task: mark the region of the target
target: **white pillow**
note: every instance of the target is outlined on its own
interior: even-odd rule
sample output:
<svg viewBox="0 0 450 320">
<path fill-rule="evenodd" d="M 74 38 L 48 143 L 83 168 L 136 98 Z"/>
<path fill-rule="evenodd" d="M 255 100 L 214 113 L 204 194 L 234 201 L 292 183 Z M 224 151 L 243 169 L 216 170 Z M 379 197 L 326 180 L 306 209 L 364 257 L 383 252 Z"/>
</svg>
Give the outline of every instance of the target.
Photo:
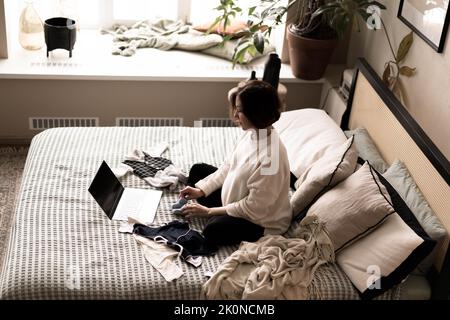
<svg viewBox="0 0 450 320">
<path fill-rule="evenodd" d="M 315 162 L 309 167 L 295 183 L 296 190 L 291 198 L 291 204 L 293 211 L 294 217 L 301 217 L 303 211 L 313 204 L 316 199 L 324 192 L 348 177 L 354 172 L 357 162 L 358 153 L 355 146 L 354 137 L 351 137 L 342 145 L 334 150 L 330 151 Z"/>
<path fill-rule="evenodd" d="M 390 202 L 391 200 L 386 189 L 375 175 L 370 165 L 366 162 L 361 168 L 346 179 L 324 194 L 308 209 L 307 216 L 314 215 L 324 222 L 335 250 L 337 252 L 358 239 L 371 232 L 382 223 L 384 219 L 395 212 Z"/>
<path fill-rule="evenodd" d="M 279 120 L 273 124 L 287 150 L 290 167 L 291 172 L 298 178 L 316 161 L 328 152 L 340 147 L 347 139 L 343 132 L 330 116 L 328 116 L 325 111 L 317 109 L 299 109 L 301 110 L 288 111 L 282 113 Z"/>
<path fill-rule="evenodd" d="M 429 237 L 406 204 L 397 192 L 382 175 L 377 173 L 378 178 L 388 192 L 395 212 L 386 218 L 383 223 L 363 238 L 342 249 L 336 256 L 337 262 L 358 290 L 363 299 L 371 299 L 403 281 L 435 247 L 436 241 Z"/>
<path fill-rule="evenodd" d="M 385 277 L 392 273 L 424 240 L 406 225 L 396 212 L 394 214 L 388 217 L 385 222 L 374 231 L 354 244 L 342 250 L 337 256 L 337 262 L 342 269 L 348 276 L 357 289 L 362 293 L 368 291 L 371 285 L 382 277 Z"/>
</svg>

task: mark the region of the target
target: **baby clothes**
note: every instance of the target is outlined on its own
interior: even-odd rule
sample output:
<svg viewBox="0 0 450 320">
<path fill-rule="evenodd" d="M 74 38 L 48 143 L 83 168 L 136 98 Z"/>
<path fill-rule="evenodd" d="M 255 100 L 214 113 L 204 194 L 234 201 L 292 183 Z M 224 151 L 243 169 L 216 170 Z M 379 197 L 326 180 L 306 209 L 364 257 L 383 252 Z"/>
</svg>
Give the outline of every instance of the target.
<svg viewBox="0 0 450 320">
<path fill-rule="evenodd" d="M 167 159 L 160 156 L 169 146 L 166 144 L 159 144 L 147 150 L 133 150 L 133 152 L 125 157 L 125 161 L 112 170 L 118 179 L 132 172 L 152 186 L 159 188 L 169 187 L 170 190 L 174 190 L 177 186 L 179 182 L 186 184 L 187 178 L 183 171 L 175 166 L 170 159 Z"/>
<path fill-rule="evenodd" d="M 166 281 L 171 281 L 179 278 L 185 273 L 173 262 L 174 258 L 178 256 L 178 252 L 172 249 L 164 244 L 153 241 L 141 236 L 134 234 L 135 240 L 142 246 L 145 259 L 164 277 Z"/>
<path fill-rule="evenodd" d="M 133 152 L 125 156 L 125 160 L 138 161 L 144 162 L 144 153 L 145 153 L 153 157 L 160 157 L 169 147 L 170 146 L 166 143 L 159 143 L 149 148 L 141 149 L 137 149 L 133 150 Z"/>
<path fill-rule="evenodd" d="M 122 163 L 129 166 L 133 169 L 133 173 L 134 173 L 141 178 L 144 179 L 148 177 L 154 177 L 157 172 L 166 168 L 170 165 L 172 165 L 172 161 L 168 159 L 160 157 L 153 157 L 149 155 L 144 152 L 144 161 L 126 160 Z"/>
<path fill-rule="evenodd" d="M 175 214 L 181 214 L 184 206 L 187 204 L 187 203 L 189 201 L 184 198 L 179 198 L 177 202 L 172 205 L 172 213 Z"/>
<path fill-rule="evenodd" d="M 169 187 L 170 190 L 174 190 L 179 182 L 185 184 L 186 184 L 187 178 L 182 170 L 178 168 L 173 165 L 170 165 L 163 170 L 157 171 L 153 177 L 142 178 L 151 185 L 160 188 Z"/>
<path fill-rule="evenodd" d="M 167 143 L 161 143 L 147 149 L 135 149 L 129 154 L 125 155 L 125 161 L 129 161 L 136 162 L 145 163 L 145 156 L 146 154 L 151 157 L 160 157 L 169 147 Z M 133 168 L 128 165 L 122 163 L 117 167 L 112 169 L 117 178 L 121 178 L 125 176 L 129 173 L 133 172 Z"/>
<path fill-rule="evenodd" d="M 188 222 L 173 221 L 169 223 L 155 228 L 140 224 L 134 224 L 133 233 L 156 241 L 164 240 L 167 246 L 180 252 L 180 255 L 186 260 L 192 256 L 200 256 L 211 255 L 218 249 L 212 247 L 207 244 L 205 238 L 197 231 L 190 228 Z"/>
</svg>

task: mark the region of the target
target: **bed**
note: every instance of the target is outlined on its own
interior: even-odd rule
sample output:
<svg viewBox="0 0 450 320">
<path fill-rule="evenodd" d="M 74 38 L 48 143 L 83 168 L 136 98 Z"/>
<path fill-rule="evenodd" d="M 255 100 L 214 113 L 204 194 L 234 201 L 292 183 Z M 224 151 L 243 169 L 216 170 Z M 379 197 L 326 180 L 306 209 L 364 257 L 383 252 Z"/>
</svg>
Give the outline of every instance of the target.
<svg viewBox="0 0 450 320">
<path fill-rule="evenodd" d="M 241 132 L 239 128 L 141 127 L 137 128 L 116 127 L 60 128 L 43 131 L 33 139 L 25 166 L 22 184 L 17 202 L 14 223 L 0 280 L 1 299 L 199 299 L 201 286 L 206 280 L 206 274 L 215 270 L 237 247 L 222 247 L 215 256 L 203 258 L 202 266 L 195 268 L 179 260 L 179 264 L 185 275 L 176 281 L 168 282 L 146 261 L 137 243 L 130 235 L 118 233 L 119 222 L 109 220 L 92 198 L 87 190 L 102 160 L 113 166 L 117 166 L 132 149 L 145 148 L 163 142 L 170 144 L 165 156 L 186 172 L 195 162 L 204 162 L 218 166 L 232 149 Z M 450 226 L 450 199 L 448 162 L 430 142 L 412 119 L 392 127 L 399 139 L 406 139 L 412 150 L 401 148 L 381 130 L 370 121 L 374 117 L 365 109 L 360 110 L 357 105 L 371 105 L 381 105 L 387 117 L 398 116 L 402 119 L 407 118 L 394 98 L 383 88 L 379 79 L 367 63 L 361 59 L 350 105 L 343 117 L 343 127 L 364 125 L 370 131 L 386 159 L 400 158 L 406 162 L 435 210 L 449 230 Z M 343 271 L 334 263 L 322 268 L 313 281 L 319 289 L 310 299 L 359 299 L 358 293 Z M 449 272 L 448 239 L 440 249 L 430 281 L 434 299 L 448 294 Z M 165 188 L 154 223 L 158 225 L 177 219 L 169 210 L 178 197 L 179 188 L 171 191 Z M 406 284 L 402 282 L 376 299 L 402 299 L 402 290 Z M 148 184 L 132 174 L 122 181 L 125 186 L 148 188 Z M 191 227 L 201 231 L 205 220 L 192 220 Z M 385 105 L 396 107 L 391 114 Z M 415 172 L 415 168 L 427 168 Z"/>
</svg>

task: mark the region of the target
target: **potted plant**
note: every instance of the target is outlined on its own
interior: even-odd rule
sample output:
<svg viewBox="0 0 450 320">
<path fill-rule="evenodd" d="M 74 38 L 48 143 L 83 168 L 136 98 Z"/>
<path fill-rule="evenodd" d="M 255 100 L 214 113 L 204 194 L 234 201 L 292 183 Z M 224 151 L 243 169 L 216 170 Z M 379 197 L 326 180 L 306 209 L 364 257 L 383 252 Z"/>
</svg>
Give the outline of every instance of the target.
<svg viewBox="0 0 450 320">
<path fill-rule="evenodd" d="M 258 52 L 262 53 L 273 28 L 281 24 L 284 16 L 289 12 L 294 13 L 288 15 L 287 37 L 291 66 L 294 76 L 304 79 L 313 80 L 322 77 L 340 37 L 344 36 L 352 23 L 359 27 L 359 19 L 362 19 L 365 25 L 376 9 L 386 9 L 384 5 L 376 1 L 360 0 L 260 0 L 248 9 L 248 28 L 245 32 L 241 32 L 242 37 L 237 44 L 233 58 L 233 64 L 241 62 L 246 52 L 254 55 Z M 220 0 L 220 4 L 217 8 L 221 13 L 211 26 L 210 30 L 219 23 L 226 27 L 232 18 L 244 11 L 232 0 Z M 224 38 L 225 42 L 234 36 L 231 35 Z"/>
</svg>

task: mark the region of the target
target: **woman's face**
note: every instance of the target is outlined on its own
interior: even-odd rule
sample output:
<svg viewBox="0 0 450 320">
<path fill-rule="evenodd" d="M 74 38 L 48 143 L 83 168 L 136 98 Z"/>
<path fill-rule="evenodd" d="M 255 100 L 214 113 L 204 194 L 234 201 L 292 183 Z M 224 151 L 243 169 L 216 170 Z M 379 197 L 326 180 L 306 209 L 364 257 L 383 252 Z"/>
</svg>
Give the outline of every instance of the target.
<svg viewBox="0 0 450 320">
<path fill-rule="evenodd" d="M 244 114 L 242 111 L 242 106 L 239 95 L 236 99 L 236 104 L 233 111 L 233 117 L 235 122 L 244 130 L 246 130 L 254 128 L 254 126 L 248 119 Z"/>
</svg>

